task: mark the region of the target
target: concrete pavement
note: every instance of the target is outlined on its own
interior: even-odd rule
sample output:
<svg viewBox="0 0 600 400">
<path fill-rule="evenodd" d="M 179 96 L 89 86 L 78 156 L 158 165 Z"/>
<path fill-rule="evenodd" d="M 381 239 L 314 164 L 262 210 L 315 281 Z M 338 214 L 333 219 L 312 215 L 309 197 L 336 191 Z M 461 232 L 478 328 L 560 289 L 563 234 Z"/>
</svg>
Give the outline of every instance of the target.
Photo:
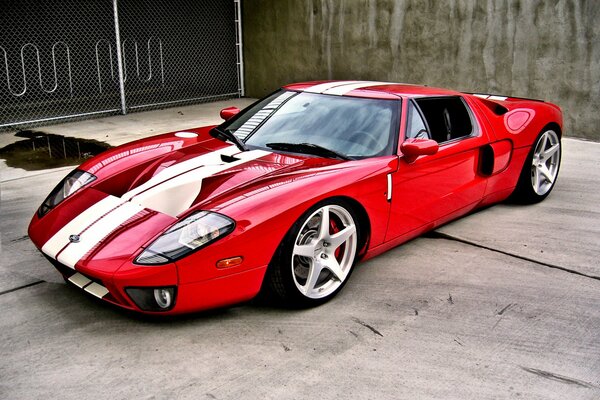
<svg viewBox="0 0 600 400">
<path fill-rule="evenodd" d="M 535 206 L 496 205 L 438 229 L 440 234 L 417 239 L 358 266 L 344 290 L 332 301 L 316 309 L 293 311 L 253 303 L 171 320 L 138 319 L 94 300 L 66 284 L 50 264 L 34 248 L 26 236 L 28 220 L 48 192 L 69 168 L 21 173 L 2 168 L 0 218 L 2 222 L 0 284 L 0 399 L 73 398 L 294 399 L 314 398 L 331 399 L 598 399 L 600 395 L 600 267 L 597 258 L 600 242 L 598 219 L 600 212 L 600 144 L 564 138 L 563 164 L 555 190 L 545 202 Z M 127 132 L 115 136 L 115 143 L 126 138 Z"/>
</svg>

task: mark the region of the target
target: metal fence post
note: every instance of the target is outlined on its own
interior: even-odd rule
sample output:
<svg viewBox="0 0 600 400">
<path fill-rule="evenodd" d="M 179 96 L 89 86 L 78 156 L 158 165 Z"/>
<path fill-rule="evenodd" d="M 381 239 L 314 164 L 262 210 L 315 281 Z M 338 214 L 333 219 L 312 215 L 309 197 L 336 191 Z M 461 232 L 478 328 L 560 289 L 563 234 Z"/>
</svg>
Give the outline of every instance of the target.
<svg viewBox="0 0 600 400">
<path fill-rule="evenodd" d="M 241 0 L 234 0 L 235 10 L 236 38 L 236 49 L 238 72 L 238 85 L 239 97 L 243 97 L 245 95 L 244 72 L 243 44 L 242 39 L 243 35 L 242 26 L 242 19 Z"/>
<path fill-rule="evenodd" d="M 119 25 L 118 16 L 118 0 L 113 0 L 114 17 L 115 31 L 116 47 L 117 57 L 118 71 L 119 87 L 121 102 L 121 110 L 123 115 L 127 114 L 127 110 L 126 103 L 124 81 L 123 67 L 122 50 L 121 45 Z"/>
</svg>

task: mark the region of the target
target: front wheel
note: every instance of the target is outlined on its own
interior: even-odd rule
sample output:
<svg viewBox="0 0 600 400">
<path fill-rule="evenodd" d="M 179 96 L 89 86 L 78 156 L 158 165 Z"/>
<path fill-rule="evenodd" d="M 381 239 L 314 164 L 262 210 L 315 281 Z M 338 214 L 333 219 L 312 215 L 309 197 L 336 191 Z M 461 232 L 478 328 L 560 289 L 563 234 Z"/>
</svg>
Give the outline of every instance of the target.
<svg viewBox="0 0 600 400">
<path fill-rule="evenodd" d="M 341 200 L 329 200 L 316 205 L 303 214 L 290 230 L 278 250 L 269 269 L 268 282 L 272 292 L 289 305 L 299 307 L 307 307 L 319 305 L 334 297 L 342 288 L 348 280 L 356 258 L 360 232 L 355 214 L 350 206 Z"/>
<path fill-rule="evenodd" d="M 560 166 L 561 156 L 561 143 L 560 138 L 554 130 L 549 129 L 544 131 L 539 135 L 530 152 L 524 165 L 516 188 L 512 198 L 518 202 L 531 204 L 539 202 L 547 197 L 553 188 L 556 182 Z"/>
</svg>

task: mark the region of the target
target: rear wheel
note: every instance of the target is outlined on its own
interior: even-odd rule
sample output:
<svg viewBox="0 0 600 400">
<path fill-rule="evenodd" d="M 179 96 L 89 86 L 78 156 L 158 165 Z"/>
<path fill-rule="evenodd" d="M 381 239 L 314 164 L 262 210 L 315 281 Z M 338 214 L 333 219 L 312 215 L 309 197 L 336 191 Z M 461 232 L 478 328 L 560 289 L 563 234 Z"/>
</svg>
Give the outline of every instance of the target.
<svg viewBox="0 0 600 400">
<path fill-rule="evenodd" d="M 554 130 L 550 129 L 542 132 L 538 137 L 532 148 L 524 165 L 516 189 L 512 196 L 514 200 L 523 203 L 536 203 L 544 199 L 549 195 L 555 184 L 557 179 L 560 166 L 561 156 L 561 143 L 559 135 Z"/>
<path fill-rule="evenodd" d="M 282 243 L 269 269 L 269 285 L 274 293 L 289 305 L 300 307 L 315 306 L 323 303 L 334 297 L 347 282 L 355 262 L 360 233 L 356 216 L 351 207 L 341 200 L 330 200 L 318 204 L 307 211 L 293 226 Z"/>
</svg>

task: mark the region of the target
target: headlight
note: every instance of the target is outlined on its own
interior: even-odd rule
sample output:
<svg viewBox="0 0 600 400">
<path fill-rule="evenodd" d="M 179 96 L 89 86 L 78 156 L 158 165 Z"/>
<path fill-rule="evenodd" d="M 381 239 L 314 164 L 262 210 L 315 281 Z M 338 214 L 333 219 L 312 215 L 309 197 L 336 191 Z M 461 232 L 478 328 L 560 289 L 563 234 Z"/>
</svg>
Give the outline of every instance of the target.
<svg viewBox="0 0 600 400">
<path fill-rule="evenodd" d="M 41 218 L 53 208 L 59 204 L 65 199 L 73 194 L 81 188 L 95 180 L 96 176 L 85 171 L 78 170 L 74 170 L 66 176 L 52 191 L 44 201 L 38 210 L 38 216 Z"/>
<path fill-rule="evenodd" d="M 205 211 L 201 211 L 190 215 L 181 221 L 176 223 L 151 244 L 135 259 L 135 263 L 145 265 L 150 265 L 163 264 L 177 260 L 205 246 L 230 233 L 234 229 L 235 225 L 234 221 L 223 215 L 212 212 Z"/>
</svg>

